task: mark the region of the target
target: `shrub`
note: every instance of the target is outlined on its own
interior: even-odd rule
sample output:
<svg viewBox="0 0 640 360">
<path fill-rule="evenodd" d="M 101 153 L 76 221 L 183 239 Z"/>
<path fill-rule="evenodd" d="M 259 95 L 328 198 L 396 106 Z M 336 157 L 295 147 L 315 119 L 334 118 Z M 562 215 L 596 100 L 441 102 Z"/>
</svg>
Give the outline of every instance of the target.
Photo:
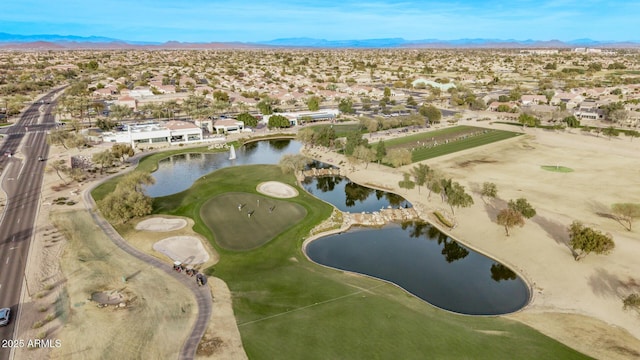
<svg viewBox="0 0 640 360">
<path fill-rule="evenodd" d="M 638 293 L 632 293 L 623 299 L 623 303 L 624 307 L 625 310 L 629 308 L 631 308 L 640 309 L 640 294 Z"/>
<path fill-rule="evenodd" d="M 450 228 L 453 228 L 454 225 L 445 217 L 440 212 L 436 211 L 433 212 L 433 213 L 440 222 L 444 225 Z"/>
</svg>

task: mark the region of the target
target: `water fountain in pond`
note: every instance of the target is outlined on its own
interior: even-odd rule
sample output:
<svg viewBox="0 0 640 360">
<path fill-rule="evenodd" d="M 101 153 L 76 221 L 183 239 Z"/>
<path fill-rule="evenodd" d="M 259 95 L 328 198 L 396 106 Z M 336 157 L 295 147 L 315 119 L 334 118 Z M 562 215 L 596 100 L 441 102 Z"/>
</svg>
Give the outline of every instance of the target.
<svg viewBox="0 0 640 360">
<path fill-rule="evenodd" d="M 235 150 L 234 145 L 231 145 L 230 149 L 230 153 L 229 160 L 235 160 L 236 158 L 236 154 Z"/>
</svg>

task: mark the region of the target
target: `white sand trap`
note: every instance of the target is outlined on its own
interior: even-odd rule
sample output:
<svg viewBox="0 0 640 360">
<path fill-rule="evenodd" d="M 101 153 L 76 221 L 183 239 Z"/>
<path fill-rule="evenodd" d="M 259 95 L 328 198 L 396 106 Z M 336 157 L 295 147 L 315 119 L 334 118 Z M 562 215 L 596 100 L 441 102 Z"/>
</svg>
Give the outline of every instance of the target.
<svg viewBox="0 0 640 360">
<path fill-rule="evenodd" d="M 135 228 L 137 230 L 151 231 L 158 232 L 166 232 L 180 229 L 186 226 L 188 222 L 184 219 L 178 218 L 172 218 L 154 217 L 142 221 L 137 224 Z"/>
<path fill-rule="evenodd" d="M 159 241 L 153 244 L 153 249 L 164 254 L 174 261 L 179 261 L 185 264 L 201 264 L 207 262 L 209 259 L 209 255 L 198 238 L 190 236 L 174 236 Z"/>
<path fill-rule="evenodd" d="M 274 197 L 281 198 L 292 198 L 298 196 L 298 191 L 290 185 L 285 184 L 281 182 L 273 181 L 269 181 L 258 184 L 257 191 L 263 194 Z"/>
</svg>

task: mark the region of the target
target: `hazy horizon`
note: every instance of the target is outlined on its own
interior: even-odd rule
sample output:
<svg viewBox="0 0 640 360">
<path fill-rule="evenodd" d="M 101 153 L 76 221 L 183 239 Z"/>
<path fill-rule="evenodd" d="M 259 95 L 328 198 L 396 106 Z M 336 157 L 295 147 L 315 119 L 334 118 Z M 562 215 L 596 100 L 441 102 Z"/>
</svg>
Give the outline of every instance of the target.
<svg viewBox="0 0 640 360">
<path fill-rule="evenodd" d="M 536 40 L 543 41 L 555 40 L 568 41 L 587 38 L 598 41 L 634 41 L 633 33 L 628 30 L 638 27 L 635 13 L 640 13 L 640 2 L 585 0 L 544 0 L 540 1 L 522 0 L 506 4 L 499 1 L 464 0 L 453 2 L 379 0 L 357 1 L 326 1 L 319 3 L 309 1 L 283 0 L 266 3 L 252 0 L 239 3 L 226 0 L 188 0 L 181 2 L 162 0 L 139 0 L 134 3 L 122 0 L 105 0 L 99 8 L 93 3 L 75 0 L 63 0 L 56 2 L 37 0 L 4 3 L 0 18 L 0 32 L 24 35 L 58 34 L 88 37 L 95 36 L 131 41 L 162 42 L 170 41 L 191 42 L 256 42 L 287 38 L 312 38 L 332 41 L 366 39 L 402 38 L 408 40 L 437 39 L 443 40 L 464 39 Z"/>
</svg>

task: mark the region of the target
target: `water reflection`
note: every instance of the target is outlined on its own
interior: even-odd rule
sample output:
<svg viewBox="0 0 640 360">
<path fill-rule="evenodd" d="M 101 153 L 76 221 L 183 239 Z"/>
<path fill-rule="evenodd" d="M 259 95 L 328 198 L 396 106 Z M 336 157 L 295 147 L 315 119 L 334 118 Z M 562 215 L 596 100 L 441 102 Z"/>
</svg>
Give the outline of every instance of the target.
<svg viewBox="0 0 640 360">
<path fill-rule="evenodd" d="M 156 197 L 170 195 L 186 190 L 200 177 L 218 169 L 230 166 L 253 164 L 277 164 L 284 154 L 298 154 L 303 144 L 296 141 L 288 140 L 273 140 L 249 143 L 236 150 L 237 159 L 229 160 L 229 152 L 213 153 L 190 153 L 173 155 L 159 161 L 157 170 L 152 173 L 156 183 L 145 188 L 149 196 Z"/>
<path fill-rule="evenodd" d="M 308 192 L 321 199 L 336 206 L 339 210 L 347 212 L 373 212 L 378 211 L 382 208 L 392 207 L 396 208 L 403 207 L 411 207 L 412 205 L 402 197 L 396 194 L 391 193 L 362 186 L 355 183 L 346 178 L 338 176 L 325 176 L 321 177 L 307 178 L 301 184 Z"/>
<path fill-rule="evenodd" d="M 313 261 L 335 268 L 365 274 L 393 282 L 413 294 L 438 307 L 460 313 L 478 315 L 493 315 L 513 312 L 523 307 L 529 299 L 528 288 L 522 279 L 518 278 L 513 271 L 485 256 L 461 245 L 425 222 L 410 222 L 399 225 L 390 225 L 380 229 L 360 229 L 319 239 L 309 243 L 305 251 Z"/>
<path fill-rule="evenodd" d="M 515 280 L 517 276 L 512 270 L 505 266 L 499 263 L 496 263 L 491 266 L 491 278 L 498 282 L 504 280 Z"/>
<path fill-rule="evenodd" d="M 463 259 L 469 254 L 469 251 L 464 247 L 460 245 L 454 240 L 450 238 L 445 234 L 441 232 L 436 228 L 427 223 L 420 221 L 415 221 L 411 222 L 404 222 L 400 225 L 402 229 L 408 231 L 408 235 L 413 238 L 419 238 L 424 237 L 430 240 L 436 241 L 438 245 L 443 245 L 441 252 L 445 259 L 449 263 Z"/>
</svg>

